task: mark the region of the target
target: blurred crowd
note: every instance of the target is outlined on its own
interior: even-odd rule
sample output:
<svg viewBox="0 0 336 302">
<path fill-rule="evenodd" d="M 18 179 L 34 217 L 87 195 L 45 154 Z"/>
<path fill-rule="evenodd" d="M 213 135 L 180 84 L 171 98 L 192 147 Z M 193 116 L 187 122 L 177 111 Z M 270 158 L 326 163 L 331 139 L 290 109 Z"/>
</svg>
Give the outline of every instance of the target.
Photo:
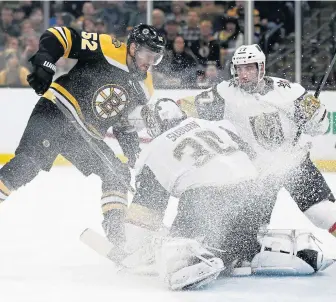
<svg viewBox="0 0 336 302">
<path fill-rule="evenodd" d="M 152 25 L 165 35 L 167 40 L 167 50 L 163 60 L 153 71 L 154 84 L 158 88 L 172 88 L 176 87 L 191 88 L 207 87 L 229 77 L 230 63 L 233 52 L 238 47 L 244 43 L 244 1 L 179 1 L 153 1 L 154 8 L 152 12 Z M 147 9 L 147 1 L 50 1 L 50 18 L 46 23 L 44 18 L 42 1 L 1 1 L 0 6 L 1 10 L 0 29 L 0 85 L 11 86 L 27 85 L 26 76 L 30 71 L 31 67 L 28 60 L 38 49 L 39 38 L 45 29 L 45 24 L 49 26 L 68 26 L 88 32 L 106 33 L 125 41 L 127 34 L 132 27 L 140 23 L 146 23 Z M 276 50 L 284 37 L 293 33 L 294 29 L 294 1 L 255 1 L 254 18 L 254 42 L 259 44 L 268 53 Z M 76 61 L 67 59 L 60 59 L 57 63 L 57 77 L 71 69 Z"/>
</svg>

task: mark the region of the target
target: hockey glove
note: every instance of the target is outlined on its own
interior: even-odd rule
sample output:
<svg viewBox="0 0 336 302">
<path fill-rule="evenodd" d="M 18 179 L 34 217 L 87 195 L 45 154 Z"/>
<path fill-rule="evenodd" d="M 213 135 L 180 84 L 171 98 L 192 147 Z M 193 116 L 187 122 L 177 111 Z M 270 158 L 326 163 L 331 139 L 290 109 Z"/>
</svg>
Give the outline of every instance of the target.
<svg viewBox="0 0 336 302">
<path fill-rule="evenodd" d="M 119 144 L 124 154 L 128 159 L 128 163 L 127 161 L 129 167 L 134 168 L 137 159 L 141 151 L 139 144 L 139 140 L 138 133 L 135 131 L 130 131 L 118 129 L 119 128 L 115 127 L 113 129 L 113 133 L 118 141 Z"/>
<path fill-rule="evenodd" d="M 102 226 L 105 232 L 107 239 L 116 247 L 117 247 L 121 248 L 125 242 L 125 228 L 124 224 L 125 218 L 125 210 L 120 209 L 114 209 L 104 213 L 104 218 L 102 224 Z"/>
<path fill-rule="evenodd" d="M 316 135 L 323 134 L 328 130 L 329 122 L 327 116 L 327 111 L 324 105 L 320 101 L 319 99 L 309 94 L 307 94 L 300 98 L 296 101 L 296 105 L 295 118 L 297 124 L 302 131 L 306 134 L 314 136 Z"/>
<path fill-rule="evenodd" d="M 53 76 L 56 70 L 56 67 L 46 55 L 37 54 L 30 58 L 29 62 L 31 62 L 33 66 L 33 72 L 27 76 L 27 80 L 29 84 L 35 91 L 39 95 L 43 95 L 49 88 L 52 82 Z"/>
<path fill-rule="evenodd" d="M 319 135 L 326 133 L 328 129 L 329 125 L 328 113 L 324 105 L 322 103 L 319 109 L 318 109 L 310 119 L 310 120 L 305 123 L 303 130 L 304 133 L 312 136 Z"/>
<path fill-rule="evenodd" d="M 295 101 L 296 111 L 295 116 L 298 123 L 298 124 L 302 124 L 302 125 L 309 121 L 319 109 L 321 106 L 320 100 L 312 95 L 310 94 L 305 94 L 305 95 Z"/>
</svg>

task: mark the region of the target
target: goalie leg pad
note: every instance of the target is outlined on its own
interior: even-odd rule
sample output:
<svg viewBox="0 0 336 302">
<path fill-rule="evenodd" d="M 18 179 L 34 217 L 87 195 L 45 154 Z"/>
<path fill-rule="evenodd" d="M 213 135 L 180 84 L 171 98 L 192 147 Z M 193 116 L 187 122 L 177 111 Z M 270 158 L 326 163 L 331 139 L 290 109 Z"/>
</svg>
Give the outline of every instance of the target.
<svg viewBox="0 0 336 302">
<path fill-rule="evenodd" d="M 268 230 L 263 234 L 259 234 L 259 238 L 261 246 L 261 250 L 253 259 L 251 265 L 252 273 L 257 274 L 290 275 L 305 275 L 312 274 L 318 271 L 323 270 L 335 262 L 333 259 L 327 259 L 319 245 L 318 240 L 309 232 L 294 230 Z"/>
<path fill-rule="evenodd" d="M 206 249 L 202 247 L 200 243 L 195 240 L 182 238 L 172 238 L 163 242 L 161 248 L 156 251 L 156 261 L 159 273 L 161 278 L 168 286 L 172 290 L 195 289 L 210 283 L 212 281 L 217 278 L 221 271 L 225 269 L 222 259 L 217 258 L 210 252 Z"/>
<path fill-rule="evenodd" d="M 222 270 L 224 269 L 224 265 L 222 260 L 215 257 L 208 260 L 208 263 L 202 261 L 190 266 L 184 267 L 171 275 L 169 279 L 169 286 L 171 290 L 197 289 L 204 286 L 208 284 L 217 278 Z"/>
<path fill-rule="evenodd" d="M 255 256 L 252 262 L 252 270 L 253 274 L 270 275 L 306 275 L 313 274 L 315 271 L 310 265 L 303 260 L 293 255 L 288 254 L 284 253 L 278 252 L 263 251 Z"/>
</svg>

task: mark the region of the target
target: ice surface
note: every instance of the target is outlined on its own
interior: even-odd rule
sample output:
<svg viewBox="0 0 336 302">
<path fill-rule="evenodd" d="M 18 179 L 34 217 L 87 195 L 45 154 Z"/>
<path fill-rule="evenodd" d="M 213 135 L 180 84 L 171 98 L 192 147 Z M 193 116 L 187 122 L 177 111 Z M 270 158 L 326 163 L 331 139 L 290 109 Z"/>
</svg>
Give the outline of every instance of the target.
<svg viewBox="0 0 336 302">
<path fill-rule="evenodd" d="M 53 168 L 50 173 L 41 173 L 33 182 L 12 195 L 0 208 L 0 302 L 100 302 L 104 301 L 191 302 L 265 301 L 269 302 L 278 301 L 335 301 L 336 297 L 335 279 L 336 275 L 336 265 L 315 276 L 295 278 L 291 277 L 276 278 L 256 277 L 233 278 L 221 280 L 208 289 L 196 292 L 169 292 L 155 279 L 117 275 L 111 262 L 95 254 L 79 241 L 79 235 L 88 226 L 100 231 L 101 216 L 100 211 L 100 180 L 95 175 L 85 179 L 75 168 Z M 290 227 L 306 228 L 311 226 L 299 211 L 285 192 L 281 192 L 272 220 L 272 226 L 281 228 Z M 316 231 L 326 243 L 326 249 L 336 257 L 336 240 L 324 231 Z M 336 190 L 336 174 L 326 174 L 327 180 L 335 192 Z"/>
</svg>

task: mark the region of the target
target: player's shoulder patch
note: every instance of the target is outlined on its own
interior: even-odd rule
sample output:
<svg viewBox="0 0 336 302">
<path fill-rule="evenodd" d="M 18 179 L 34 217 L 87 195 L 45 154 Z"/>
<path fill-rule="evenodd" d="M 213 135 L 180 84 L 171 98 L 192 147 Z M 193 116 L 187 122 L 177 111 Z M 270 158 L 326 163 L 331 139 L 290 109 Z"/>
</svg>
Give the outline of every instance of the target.
<svg viewBox="0 0 336 302">
<path fill-rule="evenodd" d="M 273 77 L 270 78 L 273 79 L 274 83 L 275 86 L 279 88 L 287 89 L 291 89 L 292 88 L 292 84 L 295 84 L 293 83 L 292 83 L 285 79 Z"/>
<path fill-rule="evenodd" d="M 128 68 L 126 62 L 127 53 L 127 49 L 126 45 L 115 38 L 113 38 L 110 36 L 105 34 L 101 34 L 100 36 L 99 34 L 99 39 L 103 55 L 110 64 L 113 65 L 118 68 L 128 71 Z"/>
<path fill-rule="evenodd" d="M 294 99 L 299 97 L 303 95 L 305 92 L 306 91 L 304 87 L 303 87 L 298 83 L 291 82 L 285 79 L 273 77 L 272 78 L 274 82 L 274 86 L 275 90 L 282 94 L 285 93 L 286 95 L 289 99 L 294 98 Z"/>
</svg>

